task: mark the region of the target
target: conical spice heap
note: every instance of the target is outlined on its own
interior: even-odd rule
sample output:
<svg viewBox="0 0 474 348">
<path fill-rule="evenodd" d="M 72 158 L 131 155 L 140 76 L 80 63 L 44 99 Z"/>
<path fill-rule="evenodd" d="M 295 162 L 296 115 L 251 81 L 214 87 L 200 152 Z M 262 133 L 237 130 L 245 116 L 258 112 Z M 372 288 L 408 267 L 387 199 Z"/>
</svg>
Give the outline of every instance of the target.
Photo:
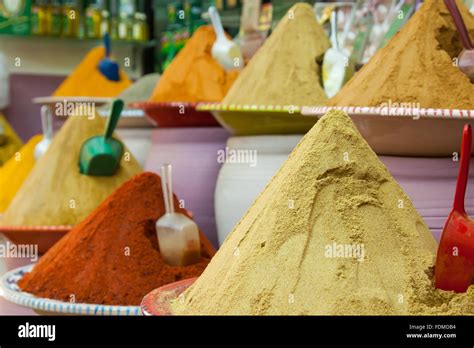
<svg viewBox="0 0 474 348">
<path fill-rule="evenodd" d="M 275 30 L 264 44 L 253 57 L 234 83 L 223 101 L 224 104 L 259 105 L 323 105 L 327 98 L 321 84 L 321 70 L 318 61 L 322 61 L 325 51 L 331 46 L 323 29 L 316 20 L 314 11 L 310 5 L 305 3 L 298 3 L 291 8 L 281 20 Z"/>
<path fill-rule="evenodd" d="M 462 46 L 452 18 L 442 0 L 426 0 L 420 8 L 397 35 L 393 37 L 384 48 L 380 49 L 374 56 L 343 88 L 338 94 L 328 101 L 328 105 L 335 106 L 381 106 L 435 108 L 468 109 L 474 109 L 474 86 L 469 79 L 453 62 L 462 50 Z M 472 39 L 474 37 L 474 18 L 461 1 L 456 1 Z"/>
<path fill-rule="evenodd" d="M 183 267 L 176 267 L 165 264 L 160 255 L 155 226 L 156 220 L 165 213 L 160 177 L 152 173 L 142 173 L 127 181 L 102 203 L 98 208 L 57 243 L 42 257 L 31 273 L 26 274 L 20 282 L 21 289 L 37 296 L 67 301 L 87 303 L 117 305 L 139 305 L 143 297 L 152 290 L 165 284 L 200 275 L 214 253 L 213 247 L 202 233 L 200 234 L 202 257 L 199 263 Z M 184 208 L 179 207 L 178 200 L 174 197 L 176 211 L 185 214 Z"/>
<path fill-rule="evenodd" d="M 55 225 L 74 225 L 82 220 L 118 187 L 129 178 L 143 170 L 130 152 L 126 148 L 118 171 L 112 176 L 103 177 L 83 175 L 79 171 L 79 157 L 82 144 L 90 137 L 103 134 L 106 121 L 96 113 L 94 117 L 84 116 L 70 116 L 61 129 L 55 136 L 48 150 L 38 161 L 0 219 L 0 224 L 20 226 Z"/>
<path fill-rule="evenodd" d="M 173 301 L 174 314 L 315 315 L 366 315 L 445 314 L 474 313 L 474 286 L 467 295 L 435 290 L 432 282 L 436 243 L 430 232 L 409 199 L 359 133 L 348 116 L 340 111 L 329 111 L 306 135 L 228 237 L 205 271 L 192 287 L 184 293 L 184 301 Z"/>
</svg>

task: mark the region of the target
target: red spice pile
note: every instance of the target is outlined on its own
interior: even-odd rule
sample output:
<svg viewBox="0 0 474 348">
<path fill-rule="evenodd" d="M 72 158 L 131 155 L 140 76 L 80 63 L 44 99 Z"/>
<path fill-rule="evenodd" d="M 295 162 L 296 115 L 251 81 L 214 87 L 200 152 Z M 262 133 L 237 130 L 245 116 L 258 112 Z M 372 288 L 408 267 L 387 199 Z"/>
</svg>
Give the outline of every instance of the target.
<svg viewBox="0 0 474 348">
<path fill-rule="evenodd" d="M 75 227 L 42 257 L 32 272 L 27 274 L 19 283 L 22 290 L 40 297 L 77 302 L 116 305 L 139 305 L 144 295 L 157 287 L 183 279 L 199 276 L 208 264 L 215 251 L 211 244 L 200 231 L 202 258 L 199 263 L 183 267 L 175 267 L 165 264 L 160 255 L 154 222 L 165 213 L 160 176 L 152 173 L 142 173 L 127 181 L 110 196 L 83 221 Z M 185 213 L 174 196 L 176 212 Z"/>
</svg>

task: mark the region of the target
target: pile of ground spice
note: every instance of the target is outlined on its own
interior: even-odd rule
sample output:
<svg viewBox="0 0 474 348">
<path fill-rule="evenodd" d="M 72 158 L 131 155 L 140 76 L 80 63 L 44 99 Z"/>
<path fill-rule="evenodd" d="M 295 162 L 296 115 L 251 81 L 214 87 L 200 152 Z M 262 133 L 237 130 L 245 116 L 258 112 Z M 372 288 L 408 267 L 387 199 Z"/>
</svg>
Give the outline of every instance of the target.
<svg viewBox="0 0 474 348">
<path fill-rule="evenodd" d="M 207 265 L 214 253 L 214 248 L 200 231 L 202 256 L 200 263 L 182 267 L 170 266 L 164 263 L 160 255 L 155 223 L 165 212 L 160 177 L 152 173 L 142 173 L 127 181 L 82 222 L 73 229 L 47 252 L 40 260 L 31 273 L 26 274 L 19 284 L 21 289 L 37 296 L 67 301 L 115 305 L 139 305 L 143 297 L 152 290 L 163 285 L 183 279 L 199 276 Z M 175 208 L 177 212 L 186 213 L 179 205 L 178 200 L 174 196 Z"/>
<path fill-rule="evenodd" d="M 142 171 L 139 164 L 130 152 L 126 148 L 118 171 L 112 176 L 89 176 L 79 173 L 79 157 L 82 144 L 89 138 L 103 133 L 105 125 L 105 120 L 97 114 L 93 117 L 83 116 L 70 116 L 61 129 L 55 136 L 47 152 L 41 156 L 0 220 L 0 224 L 20 226 L 41 225 L 74 225 L 82 220 L 118 187 L 134 175 Z"/>
<path fill-rule="evenodd" d="M 227 71 L 212 57 L 211 50 L 216 38 L 214 30 L 211 26 L 201 26 L 195 32 L 183 48 L 177 55 L 166 69 L 155 88 L 152 95 L 149 100 L 153 102 L 220 102 L 224 97 L 239 73 L 235 70 Z"/>
<path fill-rule="evenodd" d="M 35 162 L 34 153 L 36 145 L 42 140 L 43 136 L 41 135 L 36 135 L 31 138 L 19 151 L 6 162 L 4 166 L 0 168 L 0 186 L 1 190 L 0 197 L 0 213 L 6 209 L 20 188 L 34 166 Z"/>
<path fill-rule="evenodd" d="M 3 129 L 3 138 L 4 136 L 3 144 L 0 143 L 0 167 L 4 165 L 22 146 L 23 144 L 21 140 L 2 114 L 0 114 L 0 125 Z"/>
<path fill-rule="evenodd" d="M 433 271 L 436 249 L 434 238 L 407 196 L 357 130 L 349 117 L 341 111 L 329 111 L 306 135 L 228 237 L 203 274 L 184 294 L 183 300 L 172 302 L 175 314 L 319 315 L 474 314 L 474 286 L 465 294 L 434 290 Z"/>
<path fill-rule="evenodd" d="M 389 103 L 403 103 L 409 107 L 467 109 L 474 109 L 474 86 L 466 75 L 453 64 L 453 59 L 457 57 L 462 50 L 462 46 L 453 21 L 443 1 L 437 0 L 426 0 L 421 7 L 399 32 L 381 49 L 374 56 L 343 88 L 338 94 L 328 101 L 328 105 L 337 106 L 383 106 Z M 471 36 L 474 37 L 474 18 L 461 1 L 456 1 Z"/>
<path fill-rule="evenodd" d="M 126 75 L 124 71 L 120 68 L 120 81 L 114 81 L 108 80 L 98 69 L 99 62 L 105 57 L 105 49 L 102 47 L 97 47 L 92 49 L 75 69 L 61 84 L 54 92 L 52 96 L 62 96 L 69 97 L 78 96 L 101 97 L 115 97 L 132 84 Z"/>
<path fill-rule="evenodd" d="M 323 105 L 327 98 L 321 84 L 321 69 L 320 64 L 325 52 L 331 46 L 323 28 L 316 20 L 315 14 L 311 6 L 305 3 L 298 3 L 291 8 L 279 23 L 275 30 L 246 66 L 224 99 L 223 104 L 260 105 Z"/>
</svg>

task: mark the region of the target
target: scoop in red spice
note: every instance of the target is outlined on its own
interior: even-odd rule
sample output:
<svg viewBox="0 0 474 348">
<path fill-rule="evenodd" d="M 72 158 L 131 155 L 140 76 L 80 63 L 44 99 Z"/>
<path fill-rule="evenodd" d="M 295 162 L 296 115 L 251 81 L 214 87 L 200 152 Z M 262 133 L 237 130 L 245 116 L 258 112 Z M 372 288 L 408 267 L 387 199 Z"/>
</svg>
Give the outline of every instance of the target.
<svg viewBox="0 0 474 348">
<path fill-rule="evenodd" d="M 155 228 L 155 222 L 165 211 L 160 177 L 152 173 L 142 173 L 127 181 L 110 196 L 83 221 L 75 227 L 46 253 L 31 272 L 25 275 L 19 283 L 22 290 L 40 297 L 77 302 L 116 305 L 139 305 L 144 295 L 156 288 L 175 281 L 198 276 L 203 272 L 215 250 L 200 230 L 202 257 L 198 263 L 183 267 L 168 266 L 161 258 Z M 186 214 L 185 210 L 179 207 L 178 200 L 174 196 L 175 211 Z"/>
</svg>

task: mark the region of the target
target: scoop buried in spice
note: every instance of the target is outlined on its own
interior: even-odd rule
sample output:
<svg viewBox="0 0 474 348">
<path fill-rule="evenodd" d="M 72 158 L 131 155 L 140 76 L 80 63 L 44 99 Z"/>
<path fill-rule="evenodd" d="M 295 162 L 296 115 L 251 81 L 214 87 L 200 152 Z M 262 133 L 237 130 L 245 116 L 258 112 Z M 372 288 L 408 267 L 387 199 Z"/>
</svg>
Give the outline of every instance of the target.
<svg viewBox="0 0 474 348">
<path fill-rule="evenodd" d="M 53 137 L 53 124 L 52 113 L 50 109 L 46 104 L 41 107 L 41 118 L 43 135 L 43 139 L 35 146 L 34 155 L 35 160 L 37 160 L 46 152 L 52 141 Z"/>
<path fill-rule="evenodd" d="M 464 48 L 462 52 L 458 55 L 458 65 L 459 69 L 465 73 L 470 79 L 474 84 L 474 47 L 470 39 L 469 34 L 462 17 L 460 13 L 455 0 L 445 0 L 446 7 L 447 7 L 452 17 Z"/>
<path fill-rule="evenodd" d="M 104 40 L 105 53 L 105 57 L 99 62 L 98 69 L 108 80 L 113 81 L 119 81 L 120 79 L 119 67 L 117 63 L 110 58 L 111 50 L 109 33 L 105 33 L 103 40 Z"/>
<path fill-rule="evenodd" d="M 472 141 L 472 131 L 470 125 L 466 125 L 464 128 L 462 141 L 461 156 L 458 177 L 456 185 L 453 208 L 446 223 L 443 231 L 438 249 L 435 271 L 435 282 L 436 288 L 458 292 L 465 292 L 474 280 L 474 221 L 469 218 L 465 210 L 464 202 L 470 162 Z"/>
<path fill-rule="evenodd" d="M 161 168 L 161 179 L 166 212 L 156 223 L 156 229 L 161 256 L 166 263 L 173 266 L 185 266 L 199 262 L 201 257 L 200 243 L 198 226 L 190 219 L 182 214 L 175 212 L 174 207 L 171 174 L 171 164 L 164 164 Z"/>
<path fill-rule="evenodd" d="M 217 60 L 226 70 L 242 68 L 244 63 L 242 54 L 240 49 L 235 42 L 229 40 L 226 36 L 216 7 L 210 6 L 208 12 L 217 37 L 215 42 L 212 47 L 212 54 L 213 58 Z"/>
<path fill-rule="evenodd" d="M 116 172 L 120 164 L 120 161 L 124 151 L 124 145 L 118 140 L 112 137 L 121 114 L 124 104 L 122 100 L 117 99 L 113 101 L 111 112 L 107 121 L 104 135 L 95 136 L 88 139 L 84 142 L 81 148 L 79 162 L 80 172 L 83 174 L 95 176 L 113 176 Z"/>
</svg>

